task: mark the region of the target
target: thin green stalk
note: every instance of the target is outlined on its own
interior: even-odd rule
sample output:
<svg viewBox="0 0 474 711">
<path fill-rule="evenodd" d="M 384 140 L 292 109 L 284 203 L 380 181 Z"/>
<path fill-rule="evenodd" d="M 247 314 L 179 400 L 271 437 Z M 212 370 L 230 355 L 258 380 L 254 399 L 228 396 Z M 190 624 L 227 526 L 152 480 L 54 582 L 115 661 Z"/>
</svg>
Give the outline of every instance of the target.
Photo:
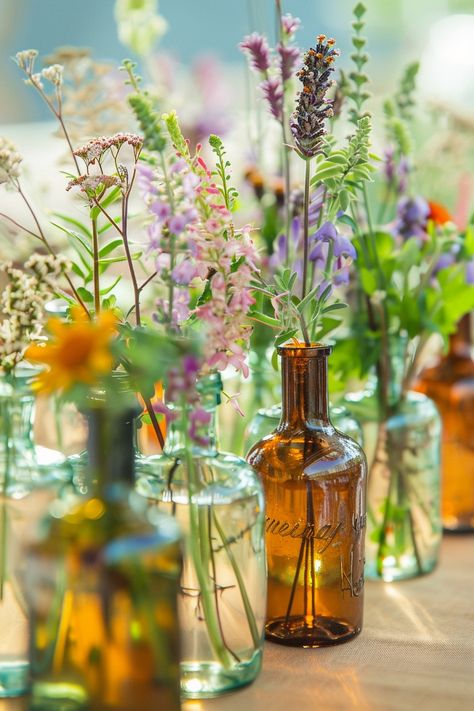
<svg viewBox="0 0 474 711">
<path fill-rule="evenodd" d="M 304 203 L 303 208 L 304 212 L 303 245 L 304 248 L 303 261 L 302 298 L 303 300 L 305 298 L 307 289 L 307 278 L 309 255 L 309 205 L 310 183 L 310 160 L 308 157 L 305 162 L 305 176 L 304 199 Z"/>
<path fill-rule="evenodd" d="M 241 572 L 234 555 L 228 542 L 224 530 L 220 524 L 215 511 L 213 511 L 213 522 L 221 539 L 236 578 L 244 607 L 254 646 L 256 649 L 260 646 L 261 640 L 261 635 L 259 634 L 255 618 L 246 589 L 244 581 Z"/>
<path fill-rule="evenodd" d="M 92 218 L 92 229 L 93 241 L 92 245 L 93 249 L 93 278 L 94 300 L 94 306 L 96 317 L 100 312 L 101 307 L 100 294 L 100 280 L 99 257 L 99 248 L 97 224 L 97 218 Z"/>
<path fill-rule="evenodd" d="M 199 586 L 200 598 L 210 643 L 214 653 L 221 664 L 226 668 L 230 669 L 233 665 L 233 659 L 225 645 L 220 632 L 219 623 L 214 605 L 214 595 L 213 586 L 216 582 L 211 580 L 209 575 L 208 560 L 203 560 L 202 553 L 202 544 L 203 538 L 207 539 L 200 520 L 200 505 L 193 500 L 197 490 L 196 472 L 192 455 L 192 448 L 187 435 L 186 438 L 186 460 L 188 475 L 189 499 L 189 520 L 190 524 L 189 541 L 189 546 L 193 563 Z M 183 406 L 182 426 L 183 432 L 187 432 L 186 410 Z"/>
</svg>

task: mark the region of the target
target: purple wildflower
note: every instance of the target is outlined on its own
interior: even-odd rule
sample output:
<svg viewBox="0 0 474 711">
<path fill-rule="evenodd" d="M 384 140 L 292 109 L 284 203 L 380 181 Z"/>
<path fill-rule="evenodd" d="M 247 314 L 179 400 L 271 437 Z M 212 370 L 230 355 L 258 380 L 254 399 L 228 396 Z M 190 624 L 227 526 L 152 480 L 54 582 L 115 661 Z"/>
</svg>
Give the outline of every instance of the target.
<svg viewBox="0 0 474 711">
<path fill-rule="evenodd" d="M 282 117 L 283 101 L 283 89 L 280 77 L 274 76 L 267 79 L 261 83 L 260 87 L 268 104 L 269 109 L 271 113 L 276 119 L 280 121 Z"/>
<path fill-rule="evenodd" d="M 281 24 L 283 32 L 289 40 L 299 28 L 301 24 L 301 20 L 299 18 L 295 17 L 288 13 L 281 17 Z"/>
<path fill-rule="evenodd" d="M 298 93 L 297 106 L 291 118 L 291 129 L 297 148 L 305 157 L 310 158 L 316 155 L 321 147 L 322 139 L 326 132 L 324 120 L 333 115 L 333 109 L 325 95 L 332 84 L 330 77 L 334 69 L 333 64 L 340 51 L 334 48 L 335 41 L 327 38 L 323 35 L 318 35 L 316 48 L 310 48 L 304 57 L 304 66 L 297 74 L 303 85 L 302 91 Z"/>
<path fill-rule="evenodd" d="M 285 82 L 289 80 L 293 75 L 300 58 L 300 52 L 298 48 L 294 46 L 284 45 L 280 44 L 276 47 L 280 57 L 280 66 L 282 81 Z"/>
<path fill-rule="evenodd" d="M 211 413 L 200 407 L 199 407 L 189 413 L 189 435 L 193 441 L 200 445 L 205 446 L 209 443 L 209 439 L 207 435 L 203 434 L 203 430 L 207 433 L 207 427 L 211 420 Z"/>
<path fill-rule="evenodd" d="M 239 49 L 248 55 L 251 66 L 256 70 L 266 75 L 270 67 L 270 55 L 268 43 L 265 37 L 254 31 L 251 35 L 247 35 L 239 45 Z"/>
<path fill-rule="evenodd" d="M 428 203 L 424 198 L 418 196 L 414 198 L 404 197 L 399 200 L 397 207 L 397 219 L 394 226 L 394 234 L 406 239 L 413 236 L 426 239 L 426 226 L 430 211 Z"/>
<path fill-rule="evenodd" d="M 467 284 L 472 285 L 474 285 L 474 260 L 472 260 L 466 263 L 466 280 Z"/>
</svg>

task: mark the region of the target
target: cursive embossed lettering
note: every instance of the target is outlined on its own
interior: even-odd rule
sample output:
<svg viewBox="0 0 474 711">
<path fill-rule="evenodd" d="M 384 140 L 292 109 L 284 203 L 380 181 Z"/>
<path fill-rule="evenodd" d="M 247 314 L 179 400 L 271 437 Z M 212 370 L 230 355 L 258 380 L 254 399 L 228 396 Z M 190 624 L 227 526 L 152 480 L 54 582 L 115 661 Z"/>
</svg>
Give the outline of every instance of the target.
<svg viewBox="0 0 474 711">
<path fill-rule="evenodd" d="M 304 523 L 300 521 L 293 524 L 267 516 L 265 529 L 267 534 L 279 535 L 284 538 L 289 537 L 296 539 L 302 539 L 309 540 L 314 539 L 323 542 L 319 549 L 320 553 L 324 552 L 331 544 L 343 525 L 341 521 L 335 524 L 326 524 L 318 527 L 313 523 Z"/>
</svg>

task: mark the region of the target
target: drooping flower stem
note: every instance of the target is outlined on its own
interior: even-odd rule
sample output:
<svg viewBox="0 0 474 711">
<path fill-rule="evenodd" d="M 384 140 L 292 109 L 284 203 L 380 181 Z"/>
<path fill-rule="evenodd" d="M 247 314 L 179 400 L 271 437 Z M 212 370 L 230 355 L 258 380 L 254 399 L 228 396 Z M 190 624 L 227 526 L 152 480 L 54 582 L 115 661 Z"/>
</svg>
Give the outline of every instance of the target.
<svg viewBox="0 0 474 711">
<path fill-rule="evenodd" d="M 303 247 L 304 251 L 303 256 L 302 298 L 303 299 L 306 297 L 307 285 L 309 254 L 309 212 L 310 190 L 310 169 L 311 159 L 306 157 L 305 162 L 305 175 L 304 194 L 303 215 L 304 219 L 303 228 Z"/>
</svg>

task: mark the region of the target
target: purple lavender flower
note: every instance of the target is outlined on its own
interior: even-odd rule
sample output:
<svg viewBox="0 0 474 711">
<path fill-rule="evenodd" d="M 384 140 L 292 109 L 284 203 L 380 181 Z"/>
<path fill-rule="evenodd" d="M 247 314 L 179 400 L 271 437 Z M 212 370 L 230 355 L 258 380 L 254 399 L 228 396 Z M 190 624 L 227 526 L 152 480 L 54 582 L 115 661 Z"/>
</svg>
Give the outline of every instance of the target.
<svg viewBox="0 0 474 711">
<path fill-rule="evenodd" d="M 301 24 L 301 20 L 299 18 L 295 17 L 288 13 L 281 17 L 281 24 L 283 32 L 287 37 L 289 40 L 299 28 Z"/>
<path fill-rule="evenodd" d="M 437 261 L 435 266 L 433 270 L 433 275 L 437 275 L 439 271 L 440 271 L 451 266 L 455 263 L 456 259 L 454 254 L 450 252 L 446 252 L 441 255 Z"/>
<path fill-rule="evenodd" d="M 474 260 L 472 260 L 466 263 L 466 283 L 470 285 L 474 285 Z"/>
<path fill-rule="evenodd" d="M 186 286 L 190 284 L 193 279 L 197 276 L 198 272 L 197 266 L 190 260 L 184 259 L 173 269 L 172 274 L 173 281 L 177 284 Z"/>
<path fill-rule="evenodd" d="M 394 234 L 406 239 L 413 236 L 418 237 L 422 239 L 426 239 L 426 226 L 430 210 L 428 203 L 424 198 L 418 196 L 414 198 L 404 197 L 399 200 L 397 207 L 397 219 L 394 226 Z"/>
<path fill-rule="evenodd" d="M 384 152 L 384 168 L 383 168 L 386 181 L 390 186 L 394 186 L 397 193 L 401 195 L 406 192 L 408 185 L 408 177 L 411 169 L 409 161 L 405 156 L 401 156 L 397 164 L 393 147 L 387 147 Z"/>
<path fill-rule="evenodd" d="M 247 35 L 239 45 L 239 49 L 248 55 L 251 66 L 256 70 L 266 75 L 270 67 L 270 55 L 268 43 L 265 37 L 254 31 L 251 35 Z"/>
<path fill-rule="evenodd" d="M 280 121 L 282 117 L 283 99 L 284 93 L 280 77 L 274 76 L 268 78 L 259 85 L 267 102 L 270 112 L 276 119 Z"/>
<path fill-rule="evenodd" d="M 156 215 L 161 221 L 165 221 L 169 216 L 171 211 L 168 203 L 162 200 L 156 199 L 150 206 L 150 211 Z"/>
<path fill-rule="evenodd" d="M 277 48 L 280 58 L 280 66 L 282 81 L 285 82 L 289 80 L 293 75 L 300 58 L 300 52 L 298 48 L 294 46 L 278 44 Z"/>
<path fill-rule="evenodd" d="M 326 133 L 325 120 L 334 114 L 326 94 L 332 83 L 330 77 L 334 69 L 333 64 L 340 51 L 334 48 L 335 40 L 327 39 L 325 35 L 318 35 L 316 48 L 310 48 L 304 57 L 304 66 L 297 74 L 303 85 L 302 91 L 298 94 L 297 105 L 291 119 L 291 130 L 297 147 L 301 154 L 307 158 L 314 157 L 320 150 L 323 137 Z"/>
<path fill-rule="evenodd" d="M 350 240 L 346 237 L 338 233 L 336 228 L 332 222 L 325 222 L 314 234 L 312 238 L 316 245 L 310 254 L 310 260 L 320 259 L 321 249 L 321 244 L 333 242 L 333 254 L 336 258 L 344 256 L 352 259 L 356 259 L 356 251 Z"/>
</svg>

